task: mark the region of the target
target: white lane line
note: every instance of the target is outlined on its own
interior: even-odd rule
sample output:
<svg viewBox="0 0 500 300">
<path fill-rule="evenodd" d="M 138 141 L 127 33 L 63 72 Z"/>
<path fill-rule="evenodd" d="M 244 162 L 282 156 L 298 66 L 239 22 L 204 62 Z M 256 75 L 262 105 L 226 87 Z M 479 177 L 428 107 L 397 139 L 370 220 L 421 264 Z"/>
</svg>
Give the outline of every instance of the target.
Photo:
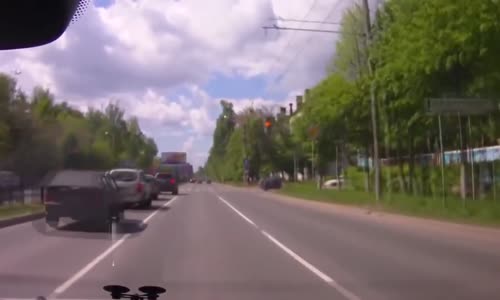
<svg viewBox="0 0 500 300">
<path fill-rule="evenodd" d="M 111 253 L 123 243 L 131 234 L 126 234 L 101 254 L 98 256 L 83 268 L 75 274 L 65 282 L 55 289 L 50 298 L 55 298 L 55 296 L 64 292 L 65 291 L 78 280 L 91 270 L 94 267 L 107 256 Z"/>
<path fill-rule="evenodd" d="M 63 293 L 77 281 L 80 279 L 100 262 L 110 254 L 124 242 L 132 234 L 126 234 L 114 243 L 102 253 L 94 259 L 79 271 L 62 284 L 56 288 L 53 292 L 48 298 L 56 298 L 58 295 Z M 141 222 L 146 223 L 160 210 L 158 209 L 151 213 L 148 217 Z M 176 196 L 169 201 L 161 206 L 164 207 L 171 205 L 177 198 Z"/>
<path fill-rule="evenodd" d="M 314 266 L 301 257 L 290 249 L 284 245 L 266 231 L 262 230 L 261 232 L 270 240 L 285 252 L 305 267 L 324 281 L 334 288 L 340 293 L 348 300 L 360 300 L 360 298 L 348 290 L 343 287 L 330 277 L 322 272 Z"/>
<path fill-rule="evenodd" d="M 149 220 L 155 216 L 160 210 L 160 209 L 171 205 L 177 198 L 177 195 L 170 200 L 162 205 L 161 208 L 160 208 L 156 210 L 146 218 L 142 221 L 145 224 L 147 224 Z"/>
<path fill-rule="evenodd" d="M 217 196 L 220 200 L 234 211 L 250 224 L 255 227 L 258 228 L 258 226 L 250 219 L 238 210 L 228 202 L 220 196 Z"/>
</svg>

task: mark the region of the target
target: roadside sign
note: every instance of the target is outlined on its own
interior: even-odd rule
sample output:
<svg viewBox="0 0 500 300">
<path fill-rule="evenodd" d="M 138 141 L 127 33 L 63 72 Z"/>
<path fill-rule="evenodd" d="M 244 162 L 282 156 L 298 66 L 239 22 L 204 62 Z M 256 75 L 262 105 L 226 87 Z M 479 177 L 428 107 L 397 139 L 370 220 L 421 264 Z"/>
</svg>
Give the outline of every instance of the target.
<svg viewBox="0 0 500 300">
<path fill-rule="evenodd" d="M 428 113 L 433 114 L 439 115 L 454 114 L 459 114 L 464 116 L 471 115 L 481 115 L 489 113 L 500 109 L 498 105 L 495 100 L 489 99 L 477 99 L 469 98 L 471 99 L 461 98 L 431 98 L 426 100 L 426 109 Z"/>
</svg>

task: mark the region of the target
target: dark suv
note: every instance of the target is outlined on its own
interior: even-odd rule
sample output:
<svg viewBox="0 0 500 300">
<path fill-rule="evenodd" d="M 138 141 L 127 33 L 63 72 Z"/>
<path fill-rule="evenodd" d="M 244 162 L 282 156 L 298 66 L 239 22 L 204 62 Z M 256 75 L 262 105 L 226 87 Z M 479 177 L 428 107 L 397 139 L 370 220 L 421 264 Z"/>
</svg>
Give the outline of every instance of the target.
<svg viewBox="0 0 500 300">
<path fill-rule="evenodd" d="M 174 195 L 178 195 L 178 183 L 176 179 L 172 174 L 168 173 L 156 173 L 155 178 L 159 181 L 160 185 L 160 192 L 170 192 Z"/>
</svg>

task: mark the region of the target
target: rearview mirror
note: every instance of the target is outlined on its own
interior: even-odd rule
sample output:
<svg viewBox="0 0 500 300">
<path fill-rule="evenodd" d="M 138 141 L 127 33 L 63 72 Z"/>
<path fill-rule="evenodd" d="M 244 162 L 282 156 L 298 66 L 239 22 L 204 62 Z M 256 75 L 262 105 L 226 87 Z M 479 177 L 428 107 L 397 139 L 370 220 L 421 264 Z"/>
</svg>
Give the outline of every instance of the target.
<svg viewBox="0 0 500 300">
<path fill-rule="evenodd" d="M 6 50 L 33 47 L 47 44 L 56 40 L 62 35 L 70 23 L 74 16 L 78 17 L 88 5 L 89 0 L 16 0 L 14 1 L 4 0 L 0 2 L 0 50 Z"/>
</svg>

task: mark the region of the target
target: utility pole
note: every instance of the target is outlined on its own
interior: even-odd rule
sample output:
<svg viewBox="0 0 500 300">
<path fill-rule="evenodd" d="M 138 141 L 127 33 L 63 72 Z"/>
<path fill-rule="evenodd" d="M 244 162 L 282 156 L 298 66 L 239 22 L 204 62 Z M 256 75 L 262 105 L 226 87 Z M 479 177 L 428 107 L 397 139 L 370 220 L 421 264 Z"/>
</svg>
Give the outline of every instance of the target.
<svg viewBox="0 0 500 300">
<path fill-rule="evenodd" d="M 375 93 L 374 72 L 374 68 L 371 61 L 371 55 L 368 51 L 367 61 L 367 65 L 370 79 L 370 91 L 371 113 L 372 126 L 373 138 L 373 153 L 374 173 L 374 183 L 375 197 L 377 205 L 379 205 L 380 197 L 380 165 L 379 152 L 378 135 L 377 112 L 376 97 Z M 372 40 L 372 36 L 370 14 L 369 5 L 368 0 L 363 0 L 364 13 L 365 19 L 365 45 L 367 49 Z"/>
</svg>

